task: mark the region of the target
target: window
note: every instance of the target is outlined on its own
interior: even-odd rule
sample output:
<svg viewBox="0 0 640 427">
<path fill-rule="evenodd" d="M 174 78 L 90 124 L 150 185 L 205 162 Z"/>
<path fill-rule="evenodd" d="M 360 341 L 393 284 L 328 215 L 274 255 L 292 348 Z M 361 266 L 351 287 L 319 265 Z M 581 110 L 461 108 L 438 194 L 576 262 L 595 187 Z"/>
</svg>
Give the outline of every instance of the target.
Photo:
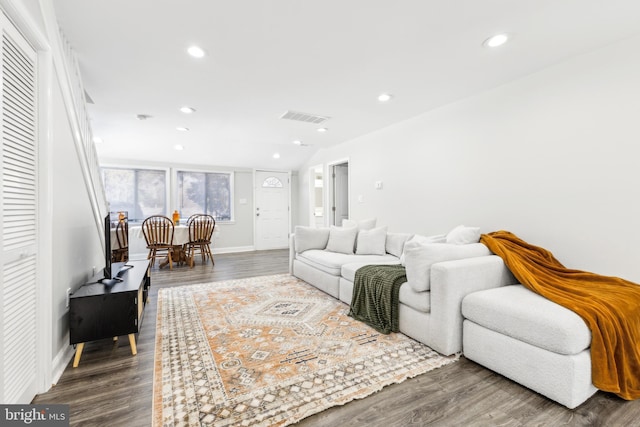
<svg viewBox="0 0 640 427">
<path fill-rule="evenodd" d="M 183 218 L 187 218 L 192 215 L 198 213 L 204 213 L 212 215 L 218 221 L 232 221 L 232 205 L 233 173 L 212 173 L 185 171 L 177 171 L 177 208 Z"/>
<path fill-rule="evenodd" d="M 267 188 L 282 188 L 283 186 L 282 182 L 276 177 L 269 177 L 264 180 L 262 187 Z"/>
<path fill-rule="evenodd" d="M 111 211 L 127 211 L 130 222 L 141 222 L 146 218 L 152 215 L 167 215 L 166 170 L 111 168 L 102 168 L 102 172 L 106 195 Z"/>
</svg>

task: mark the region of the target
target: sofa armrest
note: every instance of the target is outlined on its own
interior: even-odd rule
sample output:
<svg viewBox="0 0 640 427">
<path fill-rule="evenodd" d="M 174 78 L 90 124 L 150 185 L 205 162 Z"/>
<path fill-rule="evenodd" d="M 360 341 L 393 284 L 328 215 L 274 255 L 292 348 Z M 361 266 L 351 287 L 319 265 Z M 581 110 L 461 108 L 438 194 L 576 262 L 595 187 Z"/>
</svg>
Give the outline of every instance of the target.
<svg viewBox="0 0 640 427">
<path fill-rule="evenodd" d="M 462 351 L 462 330 L 463 318 L 461 312 L 461 304 L 464 297 L 472 292 L 514 284 L 518 283 L 500 257 L 493 255 L 438 263 L 431 267 L 431 318 L 429 324 L 429 334 L 432 339 L 430 345 L 434 350 L 447 355 Z"/>
<path fill-rule="evenodd" d="M 289 242 L 289 273 L 293 275 L 293 262 L 295 258 L 295 233 L 291 233 L 290 235 Z"/>
</svg>

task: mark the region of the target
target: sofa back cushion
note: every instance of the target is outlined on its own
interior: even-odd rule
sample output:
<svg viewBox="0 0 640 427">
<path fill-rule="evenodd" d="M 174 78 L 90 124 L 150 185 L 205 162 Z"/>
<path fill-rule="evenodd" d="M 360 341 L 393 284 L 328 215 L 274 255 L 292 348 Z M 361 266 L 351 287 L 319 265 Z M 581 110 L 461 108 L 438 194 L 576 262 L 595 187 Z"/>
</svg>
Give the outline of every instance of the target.
<svg viewBox="0 0 640 427">
<path fill-rule="evenodd" d="M 424 244 L 441 243 L 446 243 L 446 234 L 441 234 L 439 235 L 427 236 L 419 235 L 415 235 L 408 240 L 405 244 L 412 243 Z M 403 249 L 402 255 L 401 253 L 400 259 L 401 265 L 405 266 L 405 254 Z"/>
<path fill-rule="evenodd" d="M 399 258 L 401 257 L 404 247 L 406 242 L 413 237 L 413 234 L 405 233 L 387 233 L 386 242 L 386 252 Z"/>
<path fill-rule="evenodd" d="M 361 255 L 386 255 L 386 249 L 387 227 L 380 227 L 369 230 L 362 230 L 358 232 L 356 244 L 356 254 Z"/>
<path fill-rule="evenodd" d="M 464 245 L 457 245 L 442 243 L 427 243 L 423 244 L 415 242 L 407 242 L 405 245 L 405 262 L 407 281 L 412 288 L 417 292 L 423 292 L 430 289 L 430 276 L 431 266 L 436 263 L 446 261 L 450 261 L 475 257 L 491 255 L 491 251 L 483 244 L 479 243 Z"/>
<path fill-rule="evenodd" d="M 480 227 L 467 227 L 463 225 L 459 225 L 450 231 L 446 236 L 446 242 L 452 244 L 456 244 L 461 245 L 465 244 L 478 243 L 480 238 Z"/>
<path fill-rule="evenodd" d="M 330 226 L 328 242 L 327 241 L 326 250 L 339 253 L 350 254 L 354 254 L 355 241 L 358 231 L 358 227 L 344 227 Z"/>
<path fill-rule="evenodd" d="M 328 243 L 330 231 L 329 228 L 319 228 L 300 226 L 295 226 L 295 253 L 301 253 L 307 250 L 314 249 L 325 249 Z"/>
</svg>

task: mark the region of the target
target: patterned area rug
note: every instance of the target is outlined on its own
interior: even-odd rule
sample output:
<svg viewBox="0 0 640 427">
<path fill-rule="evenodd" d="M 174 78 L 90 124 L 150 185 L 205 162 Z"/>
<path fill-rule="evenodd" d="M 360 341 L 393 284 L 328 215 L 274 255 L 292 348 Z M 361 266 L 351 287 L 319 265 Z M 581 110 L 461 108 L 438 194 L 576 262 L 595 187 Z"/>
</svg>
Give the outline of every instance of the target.
<svg viewBox="0 0 640 427">
<path fill-rule="evenodd" d="M 387 385 L 399 382 L 458 360 L 456 356 L 444 357 L 427 347 L 401 334 L 381 335 L 367 325 L 348 317 L 349 306 L 289 275 L 277 275 L 163 289 L 159 291 L 154 383 L 153 426 L 285 426 L 331 407 L 370 395 Z"/>
</svg>

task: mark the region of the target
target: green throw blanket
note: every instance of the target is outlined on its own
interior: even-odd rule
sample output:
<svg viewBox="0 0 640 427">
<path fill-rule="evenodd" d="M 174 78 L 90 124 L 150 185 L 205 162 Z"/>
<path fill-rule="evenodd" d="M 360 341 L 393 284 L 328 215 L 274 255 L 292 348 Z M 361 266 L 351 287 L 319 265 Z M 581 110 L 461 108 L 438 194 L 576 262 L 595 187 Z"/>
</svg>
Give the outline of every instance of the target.
<svg viewBox="0 0 640 427">
<path fill-rule="evenodd" d="M 399 331 L 398 319 L 399 291 L 401 285 L 407 281 L 405 268 L 400 265 L 367 265 L 357 270 L 355 275 L 354 286 L 349 316 L 365 323 L 384 334 Z"/>
</svg>

